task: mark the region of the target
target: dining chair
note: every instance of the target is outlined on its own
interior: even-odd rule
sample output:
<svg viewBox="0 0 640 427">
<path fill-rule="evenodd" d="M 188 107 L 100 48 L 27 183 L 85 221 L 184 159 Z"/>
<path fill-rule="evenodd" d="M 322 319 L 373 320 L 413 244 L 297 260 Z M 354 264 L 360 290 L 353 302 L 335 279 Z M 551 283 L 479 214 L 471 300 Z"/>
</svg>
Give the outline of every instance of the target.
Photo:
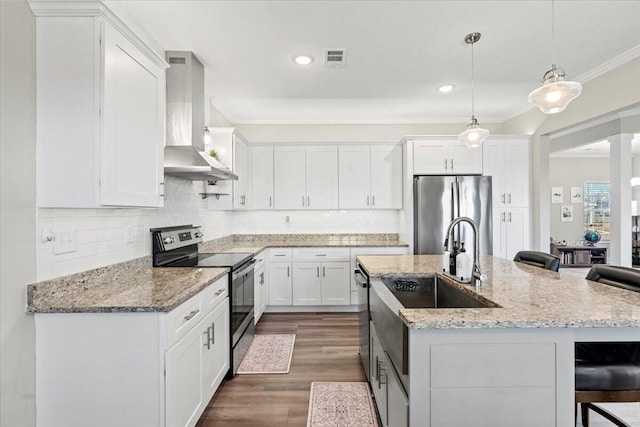
<svg viewBox="0 0 640 427">
<path fill-rule="evenodd" d="M 578 404 L 580 403 L 583 427 L 588 427 L 590 409 L 599 414 L 617 426 L 624 427 L 630 427 L 627 423 L 592 402 L 640 402 L 640 342 L 580 342 L 575 345 L 576 358 L 575 367 L 575 393 L 576 417 Z M 636 270 L 626 267 L 603 265 L 593 265 L 585 279 L 608 285 L 615 286 L 629 290 L 640 292 L 640 270 Z"/>
<path fill-rule="evenodd" d="M 555 255 L 543 252 L 535 251 L 520 251 L 515 255 L 514 260 L 515 262 L 519 262 L 531 265 L 553 271 L 558 272 L 560 263 L 560 258 Z"/>
</svg>

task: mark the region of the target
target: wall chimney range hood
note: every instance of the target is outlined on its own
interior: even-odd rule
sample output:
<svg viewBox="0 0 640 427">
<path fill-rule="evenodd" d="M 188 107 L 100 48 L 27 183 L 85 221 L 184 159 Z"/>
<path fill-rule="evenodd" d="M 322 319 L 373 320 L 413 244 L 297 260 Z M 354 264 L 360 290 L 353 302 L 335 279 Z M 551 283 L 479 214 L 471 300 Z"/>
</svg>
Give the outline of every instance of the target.
<svg viewBox="0 0 640 427">
<path fill-rule="evenodd" d="M 238 177 L 204 152 L 205 148 L 204 143 L 204 67 L 191 51 L 166 51 L 166 58 L 171 67 L 166 71 L 167 101 L 167 140 L 164 152 L 164 171 L 166 175 L 197 181 L 237 180 Z"/>
</svg>

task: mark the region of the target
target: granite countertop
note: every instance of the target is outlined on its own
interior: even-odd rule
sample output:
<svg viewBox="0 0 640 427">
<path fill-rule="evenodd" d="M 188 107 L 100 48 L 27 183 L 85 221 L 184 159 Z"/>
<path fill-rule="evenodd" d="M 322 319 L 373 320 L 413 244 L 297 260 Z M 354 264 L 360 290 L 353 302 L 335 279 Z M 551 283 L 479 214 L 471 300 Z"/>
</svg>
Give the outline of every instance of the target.
<svg viewBox="0 0 640 427">
<path fill-rule="evenodd" d="M 229 272 L 228 268 L 152 268 L 151 256 L 145 257 L 84 272 L 31 284 L 27 288 L 28 305 L 27 312 L 36 313 L 128 312 L 166 312 L 170 311 L 208 286 L 216 280 Z M 261 234 L 259 235 L 232 235 L 202 243 L 199 248 L 199 252 L 222 252 L 251 253 L 255 255 L 269 247 L 355 247 L 394 246 L 407 247 L 406 243 L 399 241 L 397 234 Z"/>
<path fill-rule="evenodd" d="M 244 252 L 256 254 L 267 248 L 298 247 L 408 247 L 407 243 L 400 241 L 397 234 L 389 233 L 381 234 L 254 234 L 229 236 L 225 238 L 208 241 L 201 244 L 199 251 L 204 252 Z"/>
<path fill-rule="evenodd" d="M 28 303 L 27 312 L 36 313 L 139 312 L 168 312 L 198 293 L 218 279 L 228 274 L 229 268 L 151 268 L 151 256 L 136 260 L 32 284 L 27 287 Z"/>
<path fill-rule="evenodd" d="M 499 308 L 452 309 L 400 309 L 399 316 L 408 327 L 417 329 L 430 328 L 440 329 L 473 328 L 558 328 L 605 327 L 640 327 L 640 293 L 625 290 L 612 286 L 605 285 L 563 273 L 558 273 L 492 256 L 481 256 L 481 269 L 488 275 L 488 280 L 479 287 L 457 283 L 441 273 L 441 255 L 389 255 L 385 256 L 358 256 L 361 264 L 372 279 L 398 276 L 407 278 L 434 275 L 468 294 L 485 298 L 497 304 Z"/>
</svg>

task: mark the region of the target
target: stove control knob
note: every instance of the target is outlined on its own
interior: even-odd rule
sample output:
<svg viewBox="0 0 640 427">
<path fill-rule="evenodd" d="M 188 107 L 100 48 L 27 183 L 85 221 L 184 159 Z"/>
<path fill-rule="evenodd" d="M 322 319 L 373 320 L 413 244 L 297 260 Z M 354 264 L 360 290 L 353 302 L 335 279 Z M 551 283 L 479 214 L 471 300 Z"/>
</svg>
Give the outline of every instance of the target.
<svg viewBox="0 0 640 427">
<path fill-rule="evenodd" d="M 163 243 L 166 244 L 170 244 L 174 242 L 176 240 L 172 237 L 167 237 L 163 238 Z"/>
<path fill-rule="evenodd" d="M 194 238 L 200 238 L 204 235 L 200 232 L 195 232 L 194 236 L 196 237 Z"/>
</svg>

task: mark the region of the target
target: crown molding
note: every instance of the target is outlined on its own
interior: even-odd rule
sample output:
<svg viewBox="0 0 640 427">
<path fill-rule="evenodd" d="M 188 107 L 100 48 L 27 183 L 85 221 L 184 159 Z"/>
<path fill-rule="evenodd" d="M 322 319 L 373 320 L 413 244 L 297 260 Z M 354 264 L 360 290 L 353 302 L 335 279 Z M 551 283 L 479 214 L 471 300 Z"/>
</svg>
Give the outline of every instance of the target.
<svg viewBox="0 0 640 427">
<path fill-rule="evenodd" d="M 638 45 L 602 64 L 601 64 L 577 77 L 576 80 L 582 83 L 587 82 L 596 78 L 639 57 L 640 57 L 640 45 Z"/>
</svg>

